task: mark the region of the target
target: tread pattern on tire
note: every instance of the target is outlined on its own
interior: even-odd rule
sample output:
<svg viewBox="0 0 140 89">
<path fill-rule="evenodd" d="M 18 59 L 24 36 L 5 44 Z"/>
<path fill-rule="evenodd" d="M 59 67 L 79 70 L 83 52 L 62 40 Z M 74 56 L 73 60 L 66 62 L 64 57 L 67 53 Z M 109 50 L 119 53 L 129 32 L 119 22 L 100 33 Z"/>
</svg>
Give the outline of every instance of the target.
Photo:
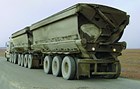
<svg viewBox="0 0 140 89">
<path fill-rule="evenodd" d="M 52 65 L 52 74 L 57 77 L 62 75 L 61 70 L 62 58 L 60 56 L 56 56 L 53 58 Z"/>
<path fill-rule="evenodd" d="M 62 74 L 63 78 L 67 80 L 74 79 L 75 74 L 76 70 L 76 65 L 75 61 L 72 57 L 68 56 L 67 56 L 65 57 L 64 58 L 62 64 Z"/>
<path fill-rule="evenodd" d="M 51 74 L 52 72 L 52 60 L 51 56 L 46 56 L 44 59 L 44 63 L 43 68 L 45 73 L 47 74 Z"/>
</svg>

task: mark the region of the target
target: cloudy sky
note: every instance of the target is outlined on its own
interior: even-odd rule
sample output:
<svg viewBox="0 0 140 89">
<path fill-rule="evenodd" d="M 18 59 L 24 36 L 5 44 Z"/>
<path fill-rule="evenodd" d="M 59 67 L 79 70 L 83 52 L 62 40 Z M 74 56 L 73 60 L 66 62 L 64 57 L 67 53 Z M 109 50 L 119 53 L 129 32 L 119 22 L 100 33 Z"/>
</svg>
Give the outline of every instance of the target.
<svg viewBox="0 0 140 89">
<path fill-rule="evenodd" d="M 125 33 L 124 33 L 122 38 L 121 41 L 126 41 L 128 45 L 127 44 L 127 48 L 140 48 L 140 28 L 139 30 L 140 22 L 140 0 L 100 0 L 0 0 L 0 47 L 4 47 L 5 46 L 5 42 L 9 40 L 9 38 L 12 33 L 17 31 L 38 21 L 43 19 L 60 11 L 77 3 L 81 3 L 79 2 L 86 3 L 93 3 L 106 5 L 114 7 L 122 10 L 127 12 L 131 17 L 130 18 L 130 23 L 125 30 Z"/>
</svg>

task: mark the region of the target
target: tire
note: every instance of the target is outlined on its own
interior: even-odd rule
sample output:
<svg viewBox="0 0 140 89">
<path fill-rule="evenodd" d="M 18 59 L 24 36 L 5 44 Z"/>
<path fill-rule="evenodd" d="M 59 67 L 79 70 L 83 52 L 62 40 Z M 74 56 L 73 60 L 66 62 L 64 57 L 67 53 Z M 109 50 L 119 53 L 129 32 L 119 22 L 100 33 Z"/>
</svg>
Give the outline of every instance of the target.
<svg viewBox="0 0 140 89">
<path fill-rule="evenodd" d="M 31 54 L 29 54 L 28 57 L 28 68 L 30 69 L 35 68 L 39 68 L 39 60 L 36 58 L 38 57 L 36 57 Z"/>
<path fill-rule="evenodd" d="M 11 63 L 13 63 L 13 52 L 11 55 Z"/>
<path fill-rule="evenodd" d="M 71 57 L 69 56 L 65 56 L 67 57 L 64 57 L 62 64 L 62 74 L 63 78 L 67 80 L 74 79 L 74 78 L 76 71 L 76 65 L 75 60 Z"/>
<path fill-rule="evenodd" d="M 21 54 L 18 54 L 18 64 L 20 67 L 21 63 Z"/>
<path fill-rule="evenodd" d="M 6 58 L 6 61 L 9 62 L 9 58 Z"/>
<path fill-rule="evenodd" d="M 33 58 L 33 57 L 30 53 L 28 56 L 28 67 L 30 70 L 33 66 L 32 62 Z"/>
<path fill-rule="evenodd" d="M 17 64 L 18 60 L 17 62 L 18 56 L 15 52 L 14 54 L 14 58 L 13 56 L 14 62 L 12 63 Z"/>
<path fill-rule="evenodd" d="M 14 63 L 14 57 L 15 53 L 13 53 L 12 56 L 12 63 Z"/>
<path fill-rule="evenodd" d="M 21 54 L 21 65 L 19 65 L 23 67 L 24 65 L 24 56 L 25 55 Z"/>
<path fill-rule="evenodd" d="M 9 62 L 9 57 L 7 57 L 7 53 L 4 54 L 7 62 Z"/>
<path fill-rule="evenodd" d="M 10 54 L 10 57 L 9 62 L 11 62 L 12 64 L 13 60 L 13 54 Z"/>
<path fill-rule="evenodd" d="M 24 67 L 27 68 L 28 59 L 28 55 L 27 53 L 24 57 Z"/>
<path fill-rule="evenodd" d="M 62 58 L 60 56 L 56 56 L 53 58 L 52 65 L 52 74 L 57 77 L 60 76 L 61 76 L 61 70 Z"/>
<path fill-rule="evenodd" d="M 12 62 L 12 54 L 10 54 L 9 62 Z"/>
<path fill-rule="evenodd" d="M 43 68 L 45 73 L 47 74 L 51 74 L 52 72 L 52 60 L 51 56 L 46 56 L 44 59 L 44 63 Z"/>
<path fill-rule="evenodd" d="M 11 58 L 7 57 L 7 53 L 5 51 L 5 57 L 7 62 L 9 62 L 9 59 Z"/>
</svg>

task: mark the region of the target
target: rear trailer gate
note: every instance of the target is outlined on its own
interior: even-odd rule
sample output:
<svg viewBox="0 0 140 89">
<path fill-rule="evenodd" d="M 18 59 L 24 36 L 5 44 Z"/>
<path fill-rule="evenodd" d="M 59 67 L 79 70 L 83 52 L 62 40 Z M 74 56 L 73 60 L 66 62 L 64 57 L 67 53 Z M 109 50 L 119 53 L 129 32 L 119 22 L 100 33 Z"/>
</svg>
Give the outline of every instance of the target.
<svg viewBox="0 0 140 89">
<path fill-rule="evenodd" d="M 82 76 L 88 76 L 90 79 L 91 75 L 114 75 L 118 73 L 119 60 L 100 60 L 86 59 L 78 59 L 77 62 L 77 79 L 79 79 L 81 75 Z M 112 64 L 115 65 L 115 70 L 113 71 L 107 71 L 108 67 L 109 68 L 108 64 Z M 100 70 L 102 66 L 103 67 L 105 67 L 101 69 L 103 70 Z M 103 66 L 104 65 L 106 66 Z"/>
</svg>

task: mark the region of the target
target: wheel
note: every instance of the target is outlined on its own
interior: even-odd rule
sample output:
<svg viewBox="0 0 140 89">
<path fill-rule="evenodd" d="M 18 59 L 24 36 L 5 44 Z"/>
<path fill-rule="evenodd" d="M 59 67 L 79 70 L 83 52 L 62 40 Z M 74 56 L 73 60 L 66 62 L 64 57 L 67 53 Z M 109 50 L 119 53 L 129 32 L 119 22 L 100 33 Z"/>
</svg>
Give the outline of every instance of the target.
<svg viewBox="0 0 140 89">
<path fill-rule="evenodd" d="M 10 54 L 9 62 L 12 62 L 12 54 Z"/>
<path fill-rule="evenodd" d="M 24 67 L 27 68 L 28 59 L 28 55 L 27 53 L 24 57 L 24 62 L 23 60 L 24 64 Z"/>
<path fill-rule="evenodd" d="M 35 68 L 39 68 L 39 60 L 36 58 L 38 57 L 36 57 L 31 54 L 29 54 L 28 57 L 28 68 L 30 69 Z"/>
<path fill-rule="evenodd" d="M 10 60 L 9 60 L 12 64 L 13 62 L 13 54 L 14 53 L 10 54 Z"/>
<path fill-rule="evenodd" d="M 14 57 L 15 53 L 13 53 L 12 56 L 12 63 L 14 63 Z"/>
<path fill-rule="evenodd" d="M 46 56 L 44 59 L 44 66 L 43 64 L 44 72 L 47 74 L 51 74 L 52 72 L 52 60 L 51 56 Z"/>
<path fill-rule="evenodd" d="M 15 62 L 14 61 L 14 54 L 12 53 L 11 63 Z"/>
<path fill-rule="evenodd" d="M 14 53 L 13 58 L 14 62 L 12 63 L 17 64 L 17 60 L 18 56 L 16 53 Z"/>
<path fill-rule="evenodd" d="M 118 69 L 117 74 L 111 75 L 105 75 L 104 77 L 108 79 L 116 79 L 120 76 L 121 70 L 121 66 L 119 61 L 118 63 Z M 113 63 L 112 66 L 111 70 L 114 71 L 116 70 L 116 67 Z"/>
<path fill-rule="evenodd" d="M 30 53 L 28 56 L 28 67 L 30 70 L 33 66 L 32 59 L 33 61 L 33 57 Z"/>
<path fill-rule="evenodd" d="M 52 74 L 55 76 L 61 76 L 61 68 L 62 58 L 60 56 L 56 56 L 53 58 L 52 65 Z"/>
<path fill-rule="evenodd" d="M 24 65 L 24 56 L 25 55 L 21 54 L 21 65 L 19 65 L 23 67 Z"/>
<path fill-rule="evenodd" d="M 67 57 L 64 57 L 62 64 L 62 74 L 63 78 L 67 80 L 74 79 L 74 78 L 76 71 L 76 65 L 75 60 L 71 57 L 69 56 L 65 56 Z"/>
<path fill-rule="evenodd" d="M 9 63 L 9 57 L 7 57 L 7 53 L 5 53 L 6 62 L 7 60 Z"/>
<path fill-rule="evenodd" d="M 20 67 L 21 63 L 21 54 L 18 54 L 18 64 Z"/>
<path fill-rule="evenodd" d="M 9 62 L 9 58 L 6 58 L 6 61 Z"/>
</svg>

